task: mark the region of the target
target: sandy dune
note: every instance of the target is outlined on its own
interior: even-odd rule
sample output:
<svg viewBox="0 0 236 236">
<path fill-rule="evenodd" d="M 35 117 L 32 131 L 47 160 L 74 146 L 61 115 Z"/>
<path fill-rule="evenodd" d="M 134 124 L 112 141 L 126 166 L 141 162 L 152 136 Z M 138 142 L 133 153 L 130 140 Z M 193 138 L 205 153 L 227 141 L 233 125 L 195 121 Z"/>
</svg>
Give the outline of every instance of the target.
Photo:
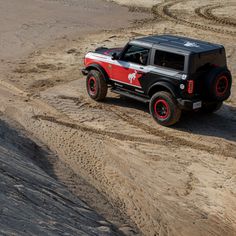
<svg viewBox="0 0 236 236">
<path fill-rule="evenodd" d="M 235 4 L 231 1 L 202 1 L 164 1 L 153 7 L 153 19 L 137 21 L 135 27 L 113 31 L 105 31 L 78 38 L 70 37 L 33 53 L 16 65 L 0 83 L 0 110 L 18 122 L 29 132 L 47 146 L 74 175 L 67 178 L 63 171 L 55 171 L 56 177 L 67 185 L 71 191 L 87 200 L 90 206 L 102 213 L 102 206 L 106 206 L 106 200 L 94 201 L 96 195 L 89 197 L 89 191 L 76 189 L 74 184 L 79 179 L 85 180 L 86 185 L 94 187 L 113 206 L 114 212 L 107 210 L 103 214 L 106 218 L 128 235 L 134 235 L 135 224 L 143 235 L 174 235 L 231 236 L 236 235 L 236 122 L 236 92 L 234 79 L 231 97 L 217 114 L 207 115 L 185 114 L 179 124 L 172 128 L 165 128 L 157 125 L 151 118 L 145 105 L 110 94 L 104 103 L 97 103 L 89 99 L 85 91 L 85 82 L 79 72 L 82 67 L 84 53 L 99 46 L 123 46 L 130 38 L 155 33 L 169 33 L 187 36 L 224 44 L 227 52 L 228 63 L 234 78 L 236 73 L 235 61 L 236 35 L 235 20 Z M 124 215 L 119 218 L 119 211 Z"/>
</svg>

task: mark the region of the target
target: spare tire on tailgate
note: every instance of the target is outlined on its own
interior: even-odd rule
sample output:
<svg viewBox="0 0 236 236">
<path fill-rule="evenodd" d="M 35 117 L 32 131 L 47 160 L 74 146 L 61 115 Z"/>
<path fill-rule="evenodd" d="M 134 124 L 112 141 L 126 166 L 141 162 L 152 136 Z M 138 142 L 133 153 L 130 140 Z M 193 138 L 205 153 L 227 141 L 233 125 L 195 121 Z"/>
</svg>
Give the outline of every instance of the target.
<svg viewBox="0 0 236 236">
<path fill-rule="evenodd" d="M 229 70 L 223 67 L 215 67 L 207 74 L 206 83 L 206 87 L 207 97 L 211 100 L 222 101 L 227 99 L 230 95 L 231 86 L 232 80 L 231 74 Z"/>
</svg>

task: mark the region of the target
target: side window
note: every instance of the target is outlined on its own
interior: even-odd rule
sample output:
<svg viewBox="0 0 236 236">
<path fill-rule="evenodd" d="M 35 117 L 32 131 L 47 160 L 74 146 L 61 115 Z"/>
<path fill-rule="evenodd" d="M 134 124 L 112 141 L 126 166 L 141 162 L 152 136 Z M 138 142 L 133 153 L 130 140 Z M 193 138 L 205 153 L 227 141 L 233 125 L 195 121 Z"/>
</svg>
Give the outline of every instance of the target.
<svg viewBox="0 0 236 236">
<path fill-rule="evenodd" d="M 155 65 L 167 68 L 174 69 L 179 71 L 183 71 L 184 69 L 185 56 L 177 54 L 163 51 L 159 50 L 156 50 L 154 62 Z"/>
<path fill-rule="evenodd" d="M 141 47 L 133 45 L 130 45 L 124 54 L 121 59 L 125 61 L 139 64 L 143 65 L 147 65 L 149 53 L 150 50 L 146 48 Z"/>
</svg>

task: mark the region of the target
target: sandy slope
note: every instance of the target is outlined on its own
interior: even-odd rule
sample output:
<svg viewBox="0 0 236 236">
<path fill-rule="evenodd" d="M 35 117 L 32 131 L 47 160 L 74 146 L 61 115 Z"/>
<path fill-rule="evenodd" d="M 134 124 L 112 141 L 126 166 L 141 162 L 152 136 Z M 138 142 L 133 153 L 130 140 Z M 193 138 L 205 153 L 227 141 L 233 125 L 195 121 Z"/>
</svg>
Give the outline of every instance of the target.
<svg viewBox="0 0 236 236">
<path fill-rule="evenodd" d="M 233 83 L 232 95 L 220 111 L 212 115 L 185 114 L 179 124 L 172 128 L 159 127 L 151 118 L 146 107 L 142 104 L 110 94 L 104 103 L 97 103 L 89 99 L 85 91 L 84 79 L 80 75 L 84 53 L 99 46 L 115 46 L 122 45 L 130 38 L 155 33 L 168 33 L 184 35 L 220 43 L 226 46 L 229 67 L 235 78 L 236 70 L 234 63 L 236 58 L 235 51 L 235 20 L 233 12 L 229 12 L 225 21 L 221 19 L 226 17 L 222 12 L 222 8 L 226 7 L 234 11 L 234 3 L 226 1 L 222 7 L 221 2 L 211 1 L 207 3 L 203 1 L 167 1 L 153 8 L 156 18 L 142 27 L 143 22 L 138 22 L 139 27 L 113 32 L 105 32 L 75 39 L 62 41 L 58 44 L 36 52 L 17 66 L 9 77 L 7 82 L 1 82 L 2 86 L 0 101 L 0 110 L 12 117 L 44 143 L 76 174 L 84 179 L 106 196 L 113 205 L 127 215 L 139 228 L 144 235 L 205 235 L 236 235 L 236 178 L 236 104 L 235 79 Z M 18 87 L 9 86 L 9 81 Z M 59 172 L 57 178 L 62 178 Z"/>
<path fill-rule="evenodd" d="M 51 154 L 37 145 L 34 141 L 15 131 L 16 127 L 8 124 L 2 116 L 0 118 L 0 173 L 0 187 L 1 191 L 0 198 L 1 205 L 0 210 L 0 234 L 3 235 L 87 235 L 120 235 L 111 224 L 107 222 L 84 203 L 74 196 L 61 184 L 57 180 L 52 178 L 39 167 L 43 165 L 53 172 L 53 168 L 47 160 L 47 158 L 54 158 Z"/>
</svg>

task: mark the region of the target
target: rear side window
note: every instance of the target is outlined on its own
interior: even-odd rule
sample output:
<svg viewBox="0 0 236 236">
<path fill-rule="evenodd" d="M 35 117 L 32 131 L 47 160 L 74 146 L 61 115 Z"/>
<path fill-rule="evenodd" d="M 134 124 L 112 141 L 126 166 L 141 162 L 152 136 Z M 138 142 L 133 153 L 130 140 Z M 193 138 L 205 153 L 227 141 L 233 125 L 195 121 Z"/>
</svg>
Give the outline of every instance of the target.
<svg viewBox="0 0 236 236">
<path fill-rule="evenodd" d="M 194 54 L 196 55 L 192 56 L 190 69 L 192 73 L 199 72 L 206 70 L 208 70 L 210 66 L 214 65 L 218 66 L 225 67 L 227 63 L 226 64 L 226 59 L 225 50 L 220 50 L 222 51 L 217 50 L 216 51 L 203 53 L 199 54 Z"/>
<path fill-rule="evenodd" d="M 154 63 L 155 65 L 171 69 L 174 69 L 179 71 L 183 71 L 184 69 L 184 65 L 185 57 L 182 55 L 177 54 L 164 51 L 158 50 L 156 50 L 155 55 Z"/>
</svg>

